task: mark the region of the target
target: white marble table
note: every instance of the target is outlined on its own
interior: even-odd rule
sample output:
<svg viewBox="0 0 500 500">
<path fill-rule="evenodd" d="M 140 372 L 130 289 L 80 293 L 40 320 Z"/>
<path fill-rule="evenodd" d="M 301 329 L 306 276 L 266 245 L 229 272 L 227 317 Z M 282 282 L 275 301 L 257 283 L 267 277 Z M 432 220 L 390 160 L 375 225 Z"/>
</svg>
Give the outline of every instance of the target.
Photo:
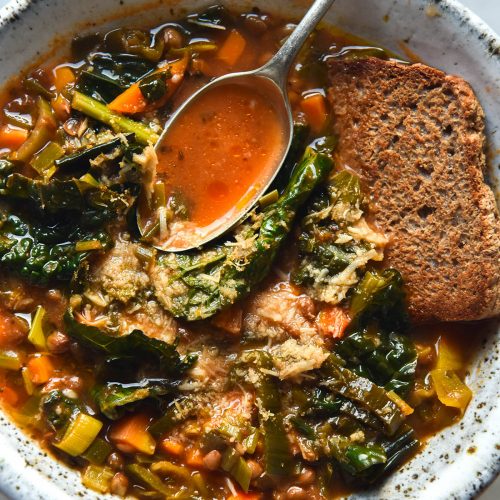
<svg viewBox="0 0 500 500">
<path fill-rule="evenodd" d="M 500 0 L 462 0 L 462 3 L 468 7 L 477 14 L 491 26 L 496 32 L 500 34 Z M 500 499 L 500 476 L 488 490 L 481 495 L 481 500 L 496 500 Z M 8 3 L 8 0 L 0 0 L 0 7 Z M 3 496 L 0 493 L 0 500 L 3 500 Z"/>
</svg>

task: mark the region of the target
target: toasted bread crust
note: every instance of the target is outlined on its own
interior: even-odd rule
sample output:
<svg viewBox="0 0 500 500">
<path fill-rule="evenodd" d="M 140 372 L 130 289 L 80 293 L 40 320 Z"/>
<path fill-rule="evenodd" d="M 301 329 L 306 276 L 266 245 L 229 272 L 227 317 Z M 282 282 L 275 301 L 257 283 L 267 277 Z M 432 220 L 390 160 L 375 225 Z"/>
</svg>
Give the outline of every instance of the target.
<svg viewBox="0 0 500 500">
<path fill-rule="evenodd" d="M 421 64 L 408 65 L 371 58 L 354 61 L 331 61 L 330 66 L 330 83 L 329 97 L 334 115 L 334 128 L 339 137 L 337 160 L 340 166 L 351 168 L 361 175 L 372 193 L 375 223 L 391 238 L 386 254 L 386 265 L 400 270 L 407 284 L 410 312 L 415 322 L 476 320 L 500 314 L 500 225 L 498 211 L 492 191 L 484 182 L 485 160 L 484 114 L 469 84 L 459 78 Z"/>
</svg>

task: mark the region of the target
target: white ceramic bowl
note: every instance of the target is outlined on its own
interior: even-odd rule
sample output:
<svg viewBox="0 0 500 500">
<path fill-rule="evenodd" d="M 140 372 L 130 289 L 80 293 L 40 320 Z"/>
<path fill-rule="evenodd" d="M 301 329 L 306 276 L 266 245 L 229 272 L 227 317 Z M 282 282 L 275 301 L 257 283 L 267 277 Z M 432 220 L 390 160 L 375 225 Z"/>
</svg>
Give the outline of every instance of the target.
<svg viewBox="0 0 500 500">
<path fill-rule="evenodd" d="M 454 0 L 338 0 L 327 19 L 332 23 L 396 52 L 402 52 L 399 43 L 403 41 L 428 64 L 459 75 L 471 83 L 486 112 L 490 155 L 490 180 L 496 185 L 500 178 L 500 40 L 480 19 Z M 432 438 L 423 452 L 377 487 L 357 494 L 355 498 L 462 499 L 474 497 L 496 476 L 500 468 L 500 330 L 485 332 L 484 326 L 478 325 L 476 333 L 483 341 L 472 365 L 468 383 L 474 392 L 474 397 L 462 421 Z M 118 13 L 127 17 L 126 24 L 159 23 L 216 2 L 216 0 L 166 0 L 154 2 L 143 0 L 12 0 L 0 13 L 0 82 L 4 81 L 51 48 L 55 38 L 89 30 L 104 21 L 110 26 L 126 22 L 116 17 Z M 103 497 L 82 488 L 79 474 L 54 461 L 0 414 L 0 490 L 14 499 L 60 499 L 80 497 L 91 499 Z M 309 2 L 294 0 L 233 0 L 225 3 L 248 8 L 254 6 L 288 16 L 300 16 Z"/>
</svg>

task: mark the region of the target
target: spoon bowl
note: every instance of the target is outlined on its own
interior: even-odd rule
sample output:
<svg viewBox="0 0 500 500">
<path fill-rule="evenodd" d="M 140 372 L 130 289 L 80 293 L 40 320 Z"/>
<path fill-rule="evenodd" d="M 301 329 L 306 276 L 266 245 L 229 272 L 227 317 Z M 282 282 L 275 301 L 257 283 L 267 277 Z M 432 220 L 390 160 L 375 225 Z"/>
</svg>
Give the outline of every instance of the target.
<svg viewBox="0 0 500 500">
<path fill-rule="evenodd" d="M 290 68 L 296 56 L 307 38 L 328 10 L 335 0 L 316 0 L 300 22 L 277 53 L 263 66 L 254 70 L 227 74 L 213 80 L 195 92 L 173 113 L 167 122 L 155 146 L 156 151 L 160 152 L 174 125 L 201 97 L 217 88 L 225 86 L 236 86 L 245 87 L 265 100 L 273 109 L 282 128 L 282 140 L 278 158 L 269 174 L 265 175 L 255 183 L 237 204 L 223 216 L 216 219 L 204 228 L 184 224 L 173 226 L 169 236 L 159 241 L 151 242 L 157 249 L 170 252 L 180 252 L 199 247 L 217 238 L 235 226 L 249 212 L 268 189 L 283 165 L 291 145 L 293 132 L 293 117 L 287 91 L 287 79 Z M 138 225 L 143 237 L 147 233 L 141 213 L 138 209 Z M 259 121 L 259 116 L 255 115 L 254 119 Z"/>
</svg>

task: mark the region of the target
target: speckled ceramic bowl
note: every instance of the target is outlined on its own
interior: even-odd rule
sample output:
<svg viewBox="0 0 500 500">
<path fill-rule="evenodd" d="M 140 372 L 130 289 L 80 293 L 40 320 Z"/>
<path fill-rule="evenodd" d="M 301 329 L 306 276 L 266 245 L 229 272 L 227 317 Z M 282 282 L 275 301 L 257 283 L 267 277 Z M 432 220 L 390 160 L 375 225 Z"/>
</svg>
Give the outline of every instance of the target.
<svg viewBox="0 0 500 500">
<path fill-rule="evenodd" d="M 462 76 L 473 86 L 486 112 L 489 144 L 490 180 L 496 186 L 500 175 L 500 39 L 478 18 L 454 0 L 338 0 L 327 21 L 400 53 L 402 42 L 428 64 Z M 484 325 L 478 325 L 476 335 L 482 338 L 481 346 L 471 367 L 468 383 L 475 394 L 462 422 L 434 436 L 422 452 L 384 482 L 371 490 L 357 494 L 355 498 L 400 499 L 462 499 L 475 497 L 500 471 L 500 330 L 486 332 Z M 212 3 L 217 0 L 165 0 L 156 2 L 136 0 L 12 0 L 0 13 L 0 82 L 4 81 L 38 57 L 54 49 L 54 40 L 64 40 L 65 36 L 92 29 L 96 22 L 116 25 L 124 15 L 129 24 L 154 23 L 181 15 Z M 79 475 L 56 462 L 0 414 L 0 491 L 14 499 L 60 499 L 80 497 L 93 500 L 97 495 L 82 488 Z M 300 16 L 308 2 L 296 0 L 235 0 L 229 4 L 245 7 L 258 6 L 264 9 L 292 16 Z"/>
</svg>

